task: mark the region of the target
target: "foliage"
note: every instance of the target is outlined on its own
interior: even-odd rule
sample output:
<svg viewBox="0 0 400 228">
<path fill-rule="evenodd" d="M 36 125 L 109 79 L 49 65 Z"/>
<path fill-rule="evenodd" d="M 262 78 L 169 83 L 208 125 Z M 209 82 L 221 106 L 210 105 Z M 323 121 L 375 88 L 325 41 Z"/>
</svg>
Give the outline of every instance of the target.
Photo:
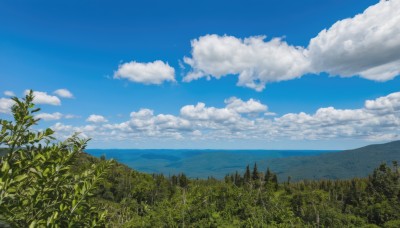
<svg viewBox="0 0 400 228">
<path fill-rule="evenodd" d="M 13 98 L 15 105 L 11 108 L 15 122 L 1 120 L 0 147 L 6 147 L 8 153 L 1 158 L 0 171 L 0 219 L 13 226 L 20 227 L 62 227 L 103 226 L 106 213 L 100 208 L 94 206 L 89 200 L 95 190 L 98 183 L 102 179 L 110 165 L 110 161 L 99 162 L 78 174 L 72 172 L 71 166 L 78 155 L 84 150 L 88 140 L 79 138 L 76 134 L 62 142 L 55 142 L 52 130 L 48 128 L 43 131 L 36 131 L 31 128 L 39 121 L 32 115 L 39 110 L 32 102 L 34 97 L 32 91 L 23 99 Z"/>
<path fill-rule="evenodd" d="M 76 134 L 63 142 L 55 143 L 52 129 L 36 132 L 31 129 L 37 122 L 32 115 L 35 111 L 31 93 L 22 101 L 15 99 L 16 104 L 13 108 L 15 123 L 1 120 L 2 128 L 0 138 L 1 146 L 7 146 L 7 152 L 0 150 L 3 154 L 0 167 L 0 226 L 4 226 L 1 220 L 17 227 L 41 226 L 60 227 L 88 227 L 97 226 L 120 227 L 400 227 L 400 171 L 396 161 L 390 166 L 385 162 L 375 169 L 368 178 L 359 178 L 336 180 L 293 180 L 289 177 L 287 182 L 278 182 L 279 175 L 268 168 L 263 170 L 255 163 L 252 169 L 248 164 L 243 174 L 238 172 L 227 175 L 222 181 L 211 177 L 207 179 L 190 179 L 183 173 L 166 177 L 162 174 L 146 174 L 135 171 L 117 162 L 107 161 L 104 156 L 98 159 L 82 152 L 88 140 L 79 139 Z"/>
<path fill-rule="evenodd" d="M 369 178 L 358 178 L 350 180 L 335 180 L 303 181 L 279 184 L 275 174 L 269 169 L 264 173 L 248 167 L 245 173 L 228 175 L 222 180 L 211 178 L 204 180 L 193 179 L 185 180 L 183 185 L 179 181 L 182 175 L 166 177 L 161 174 L 152 175 L 140 173 L 118 163 L 113 163 L 112 172 L 103 181 L 98 195 L 100 203 L 110 211 L 107 222 L 110 227 L 265 227 L 375 227 L 379 226 L 394 227 L 398 224 L 400 213 L 398 209 L 400 205 L 398 167 L 390 167 L 384 164 L 376 169 Z"/>
</svg>

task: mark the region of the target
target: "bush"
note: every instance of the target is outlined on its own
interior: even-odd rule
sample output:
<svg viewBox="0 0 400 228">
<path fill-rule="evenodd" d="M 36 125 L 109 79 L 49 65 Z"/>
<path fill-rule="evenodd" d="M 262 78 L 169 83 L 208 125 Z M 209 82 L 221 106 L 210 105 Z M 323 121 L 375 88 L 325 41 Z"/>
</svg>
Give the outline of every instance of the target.
<svg viewBox="0 0 400 228">
<path fill-rule="evenodd" d="M 89 226 L 94 227 L 103 226 L 106 212 L 92 205 L 89 200 L 96 188 L 97 183 L 102 179 L 110 165 L 110 161 L 103 161 L 92 166 L 79 174 L 74 174 L 71 170 L 71 166 L 77 155 L 83 151 L 89 139 L 81 139 L 76 134 L 62 142 L 57 142 L 53 136 L 54 132 L 49 127 L 43 131 L 36 131 L 31 128 L 40 120 L 34 118 L 33 114 L 38 111 L 33 103 L 33 95 L 32 91 L 23 99 L 13 98 L 15 103 L 11 110 L 15 121 L 1 120 L 0 147 L 6 147 L 8 153 L 1 158 L 0 171 L 0 224 L 4 222 L 16 227 L 78 227 Z"/>
</svg>

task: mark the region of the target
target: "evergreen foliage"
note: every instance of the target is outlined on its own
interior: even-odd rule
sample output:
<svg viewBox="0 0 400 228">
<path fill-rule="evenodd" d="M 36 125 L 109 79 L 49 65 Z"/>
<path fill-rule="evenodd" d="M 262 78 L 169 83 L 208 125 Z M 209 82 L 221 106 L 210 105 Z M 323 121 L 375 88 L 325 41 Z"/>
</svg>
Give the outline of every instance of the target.
<svg viewBox="0 0 400 228">
<path fill-rule="evenodd" d="M 181 175 L 166 177 L 162 174 L 152 175 L 140 173 L 114 162 L 112 170 L 121 174 L 107 177 L 103 182 L 98 201 L 110 211 L 107 221 L 110 227 L 252 227 L 371 227 L 375 226 L 394 227 L 399 224 L 400 209 L 400 197 L 398 190 L 400 185 L 398 167 L 390 167 L 385 164 L 379 167 L 367 178 L 357 178 L 349 180 L 330 180 L 287 182 L 279 184 L 274 173 L 270 170 L 265 173 L 257 173 L 262 178 L 253 181 L 251 171 L 241 174 L 237 172 L 226 176 L 222 181 L 210 177 L 206 180 L 189 179 L 186 186 L 180 183 Z M 261 179 L 260 185 L 255 183 Z M 127 180 L 127 175 L 132 180 Z"/>
</svg>

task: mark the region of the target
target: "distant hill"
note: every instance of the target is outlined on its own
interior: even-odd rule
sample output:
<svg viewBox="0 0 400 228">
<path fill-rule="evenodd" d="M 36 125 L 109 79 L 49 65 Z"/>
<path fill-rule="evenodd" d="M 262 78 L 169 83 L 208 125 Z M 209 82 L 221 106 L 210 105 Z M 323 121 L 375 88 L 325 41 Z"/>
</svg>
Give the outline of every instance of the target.
<svg viewBox="0 0 400 228">
<path fill-rule="evenodd" d="M 356 177 L 365 177 L 372 172 L 374 168 L 384 162 L 389 163 L 396 160 L 400 162 L 400 141 L 395 141 L 382 144 L 371 145 L 356 149 L 333 153 L 329 153 L 312 156 L 277 158 L 260 162 L 260 167 L 270 167 L 270 169 L 277 173 L 280 181 L 286 181 L 289 175 L 291 176 L 291 180 L 295 181 L 303 179 L 346 179 Z"/>
<path fill-rule="evenodd" d="M 277 174 L 280 182 L 286 181 L 289 175 L 292 181 L 296 181 L 304 179 L 314 180 L 321 179 L 349 179 L 355 177 L 366 177 L 377 167 L 383 162 L 390 163 L 393 161 L 400 161 L 400 141 L 395 141 L 389 143 L 372 145 L 352 150 L 337 152 L 314 153 L 305 151 L 297 151 L 296 156 L 288 156 L 294 153 L 293 151 L 210 151 L 192 151 L 178 150 L 173 153 L 163 154 L 170 151 L 146 153 L 146 151 L 135 154 L 130 151 L 122 150 L 111 151 L 107 150 L 87 150 L 99 156 L 105 153 L 108 158 L 115 158 L 126 165 L 136 170 L 149 173 L 163 173 L 167 175 L 177 174 L 183 172 L 189 177 L 196 178 L 205 178 L 212 176 L 221 179 L 227 174 L 237 171 L 243 173 L 247 164 L 251 166 L 256 162 L 260 170 L 264 170 L 268 167 Z M 3 148 L 0 148 L 0 156 L 4 155 L 7 151 Z M 106 152 L 112 152 L 107 155 Z"/>
</svg>

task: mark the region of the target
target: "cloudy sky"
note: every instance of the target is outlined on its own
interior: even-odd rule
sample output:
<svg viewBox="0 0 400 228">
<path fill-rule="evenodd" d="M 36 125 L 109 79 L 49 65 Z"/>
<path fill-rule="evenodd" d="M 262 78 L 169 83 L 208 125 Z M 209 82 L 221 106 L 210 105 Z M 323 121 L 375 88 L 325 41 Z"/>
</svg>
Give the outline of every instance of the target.
<svg viewBox="0 0 400 228">
<path fill-rule="evenodd" d="M 344 149 L 400 139 L 400 0 L 333 0 L 319 1 L 315 0 L 181 1 L 88 1 L 30 1 L 6 0 L 0 2 L 0 118 L 10 119 L 11 96 L 23 97 L 29 88 L 35 91 L 35 101 L 42 110 L 37 117 L 42 119 L 36 129 L 53 128 L 61 140 L 75 132 L 82 132 L 83 137 L 92 137 L 89 148 L 190 148 L 259 149 Z"/>
</svg>

